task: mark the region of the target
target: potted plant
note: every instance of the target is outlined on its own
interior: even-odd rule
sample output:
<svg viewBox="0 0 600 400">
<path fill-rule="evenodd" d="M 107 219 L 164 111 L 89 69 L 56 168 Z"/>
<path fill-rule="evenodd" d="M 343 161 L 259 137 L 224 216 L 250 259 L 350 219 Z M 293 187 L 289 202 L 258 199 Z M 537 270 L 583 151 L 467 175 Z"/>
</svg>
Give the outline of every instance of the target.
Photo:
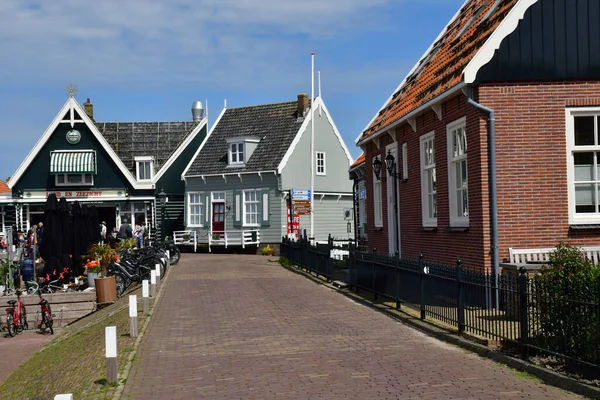
<svg viewBox="0 0 600 400">
<path fill-rule="evenodd" d="M 96 263 L 93 264 L 92 268 L 97 268 L 96 262 L 100 266 L 102 277 L 94 277 L 94 285 L 96 289 L 98 303 L 107 303 L 116 301 L 116 281 L 114 276 L 109 276 L 108 266 L 118 258 L 117 251 L 108 244 L 94 244 L 91 248 L 86 259 L 94 260 Z"/>
<path fill-rule="evenodd" d="M 95 287 L 95 281 L 94 283 L 95 278 L 100 277 L 100 276 L 102 269 L 101 265 L 99 260 L 93 260 L 87 259 L 86 265 L 85 266 L 85 270 L 87 274 L 87 283 L 89 287 Z"/>
<path fill-rule="evenodd" d="M 274 253 L 273 249 L 271 248 L 269 244 L 266 245 L 266 246 L 262 248 L 262 255 L 265 256 L 272 256 Z"/>
</svg>

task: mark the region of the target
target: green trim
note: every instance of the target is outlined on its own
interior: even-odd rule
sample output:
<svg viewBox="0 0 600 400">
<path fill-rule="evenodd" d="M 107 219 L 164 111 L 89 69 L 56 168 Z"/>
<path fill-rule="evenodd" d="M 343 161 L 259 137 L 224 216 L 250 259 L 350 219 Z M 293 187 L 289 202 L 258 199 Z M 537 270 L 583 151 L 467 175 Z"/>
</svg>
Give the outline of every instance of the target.
<svg viewBox="0 0 600 400">
<path fill-rule="evenodd" d="M 91 150 L 89 151 L 73 152 L 55 151 L 51 152 L 50 169 L 50 174 L 96 174 L 96 160 L 95 151 Z"/>
</svg>

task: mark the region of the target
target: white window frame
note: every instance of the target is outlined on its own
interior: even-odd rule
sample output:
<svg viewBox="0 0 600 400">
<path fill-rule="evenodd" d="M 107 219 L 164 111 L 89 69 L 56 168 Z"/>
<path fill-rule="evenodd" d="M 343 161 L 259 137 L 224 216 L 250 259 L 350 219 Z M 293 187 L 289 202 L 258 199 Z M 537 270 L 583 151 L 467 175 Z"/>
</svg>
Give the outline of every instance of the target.
<svg viewBox="0 0 600 400">
<path fill-rule="evenodd" d="M 228 157 L 229 165 L 244 165 L 245 163 L 246 150 L 244 141 L 240 141 L 242 142 L 234 142 L 228 143 Z M 236 160 L 234 163 L 233 158 L 233 154 L 235 153 L 236 155 Z M 239 156 L 241 153 L 243 160 L 239 162 Z M 234 145 L 236 147 L 236 151 L 233 153 L 232 149 Z M 242 145 L 242 151 L 240 152 L 238 146 Z"/>
<path fill-rule="evenodd" d="M 600 197 L 600 140 L 597 135 L 600 133 L 600 124 L 597 117 L 594 121 L 595 133 L 597 144 L 593 145 L 579 146 L 575 146 L 575 117 L 582 117 L 589 116 L 600 117 L 600 107 L 579 107 L 575 108 L 567 108 L 565 112 L 566 117 L 567 167 L 568 197 L 568 209 L 569 225 L 592 224 L 600 224 L 600 205 L 599 201 Z M 594 152 L 595 168 L 593 168 L 595 180 L 589 181 L 578 181 L 596 185 L 595 198 L 596 206 L 599 211 L 594 213 L 576 213 L 575 167 L 574 156 L 575 152 Z"/>
<path fill-rule="evenodd" d="M 153 180 L 154 176 L 154 161 L 153 157 L 149 156 L 139 156 L 134 158 L 134 159 L 136 163 L 136 177 L 137 181 L 142 182 L 148 182 Z M 148 178 L 141 179 L 140 176 L 140 170 L 141 172 L 140 164 L 144 163 L 148 163 L 149 161 L 150 165 L 150 177 Z"/>
<path fill-rule="evenodd" d="M 326 152 L 321 151 L 317 151 L 315 160 L 316 164 L 316 175 L 321 176 L 326 176 Z M 319 158 L 319 156 L 322 156 L 321 161 Z M 322 165 L 320 165 L 320 160 L 321 162 L 322 160 Z"/>
<path fill-rule="evenodd" d="M 56 174 L 55 177 L 55 186 L 59 186 L 63 187 L 70 186 L 93 186 L 94 184 L 94 176 L 93 174 Z M 82 182 L 80 183 L 71 183 L 67 182 L 68 180 L 68 176 L 71 175 L 71 176 L 76 175 L 81 176 Z M 85 182 L 85 176 L 90 176 L 91 178 L 91 182 Z M 63 176 L 63 181 L 64 182 L 60 183 L 58 178 L 59 176 Z"/>
<path fill-rule="evenodd" d="M 211 192 L 211 199 L 212 203 L 225 202 L 226 200 L 226 195 L 225 191 L 214 191 L 216 192 Z M 218 194 L 220 196 L 215 196 Z"/>
<path fill-rule="evenodd" d="M 424 227 L 437 227 L 437 182 L 435 156 L 435 132 L 433 131 L 420 136 L 420 152 L 421 174 L 421 188 L 422 218 L 422 223 Z M 433 145 L 433 163 L 426 164 L 425 149 L 425 143 L 431 141 Z M 435 177 L 436 183 L 436 188 L 435 192 L 429 193 L 429 187 L 428 172 L 432 170 Z M 436 199 L 436 211 L 434 217 L 430 216 L 431 212 L 429 202 L 430 195 L 434 195 Z"/>
<path fill-rule="evenodd" d="M 187 192 L 187 227 L 202 227 L 204 226 L 203 222 L 206 214 L 205 206 L 206 208 L 204 192 Z M 192 206 L 199 206 L 200 213 L 195 215 L 199 215 L 199 223 L 197 224 L 192 223 Z M 192 203 L 191 195 L 197 195 L 199 198 L 199 202 Z"/>
<path fill-rule="evenodd" d="M 261 203 L 261 197 L 259 194 L 260 189 L 248 189 L 242 191 L 242 223 L 243 227 L 261 227 L 261 222 L 259 219 Z M 256 223 L 248 223 L 246 219 L 247 213 L 246 206 L 249 204 L 256 204 Z M 248 201 L 246 199 L 246 193 L 250 193 L 252 191 L 255 195 L 256 200 Z"/>
<path fill-rule="evenodd" d="M 466 117 L 463 117 L 447 125 L 448 175 L 449 215 L 449 219 L 450 227 L 469 227 L 469 203 L 468 198 L 469 194 L 468 187 L 468 169 L 467 154 L 468 148 L 466 126 Z M 457 188 L 457 183 L 459 179 L 456 172 L 456 164 L 461 164 L 465 163 L 467 182 L 466 187 Z M 454 155 L 454 137 L 457 131 L 462 129 L 465 137 L 464 149 L 458 149 L 462 154 Z M 463 198 L 462 194 L 466 191 L 467 198 L 466 211 L 467 215 L 459 215 L 457 210 L 459 205 L 457 198 L 457 192 L 461 192 L 461 199 Z"/>
<path fill-rule="evenodd" d="M 382 228 L 383 226 L 382 193 L 382 183 L 380 179 L 379 181 L 373 171 L 373 202 L 374 224 L 375 228 Z M 381 167 L 385 168 L 384 163 Z M 383 169 L 381 172 L 384 173 Z"/>
<path fill-rule="evenodd" d="M 408 160 L 407 143 L 403 143 L 402 146 L 402 175 L 404 180 L 408 180 Z"/>
</svg>

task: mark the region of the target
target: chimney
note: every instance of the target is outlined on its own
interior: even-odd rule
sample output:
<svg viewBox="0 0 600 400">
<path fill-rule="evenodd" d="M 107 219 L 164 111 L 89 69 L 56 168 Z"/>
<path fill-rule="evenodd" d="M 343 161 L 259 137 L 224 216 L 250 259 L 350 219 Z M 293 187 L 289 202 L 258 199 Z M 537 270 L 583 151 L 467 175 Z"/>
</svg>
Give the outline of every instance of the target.
<svg viewBox="0 0 600 400">
<path fill-rule="evenodd" d="M 88 97 L 86 103 L 84 103 L 84 108 L 87 115 L 93 120 L 94 120 L 93 113 L 93 105 L 90 101 L 90 97 L 89 99 Z"/>
<path fill-rule="evenodd" d="M 194 121 L 198 122 L 202 120 L 204 115 L 204 108 L 201 102 L 200 101 L 197 101 L 193 102 L 191 110 L 192 112 L 193 121 Z"/>
<path fill-rule="evenodd" d="M 309 98 L 308 94 L 299 94 L 298 96 L 297 113 L 297 117 L 299 118 L 303 118 L 305 114 L 308 110 L 310 105 L 309 102 Z"/>
</svg>

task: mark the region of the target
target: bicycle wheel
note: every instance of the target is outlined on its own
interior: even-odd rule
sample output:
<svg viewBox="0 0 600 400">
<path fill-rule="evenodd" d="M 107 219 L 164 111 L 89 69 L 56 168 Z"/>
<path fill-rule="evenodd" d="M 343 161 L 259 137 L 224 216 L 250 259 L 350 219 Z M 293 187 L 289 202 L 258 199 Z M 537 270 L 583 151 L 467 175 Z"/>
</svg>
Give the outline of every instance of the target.
<svg viewBox="0 0 600 400">
<path fill-rule="evenodd" d="M 42 319 L 42 324 L 44 325 L 44 329 L 43 331 L 44 333 L 47 328 L 52 336 L 54 334 L 53 327 L 53 322 L 50 309 L 50 306 L 48 306 L 48 310 L 44 312 Z"/>
<path fill-rule="evenodd" d="M 8 314 L 6 318 L 7 327 L 10 337 L 14 337 L 16 334 L 16 328 L 14 324 L 13 317 L 11 314 Z"/>
<path fill-rule="evenodd" d="M 118 297 L 121 297 L 123 293 L 124 293 L 128 286 L 127 281 L 123 276 L 119 274 L 115 274 L 116 288 L 116 293 Z"/>
<path fill-rule="evenodd" d="M 179 262 L 180 258 L 180 251 L 178 247 L 174 246 L 173 246 L 169 249 L 170 251 L 170 263 L 171 265 L 175 265 Z"/>
</svg>

